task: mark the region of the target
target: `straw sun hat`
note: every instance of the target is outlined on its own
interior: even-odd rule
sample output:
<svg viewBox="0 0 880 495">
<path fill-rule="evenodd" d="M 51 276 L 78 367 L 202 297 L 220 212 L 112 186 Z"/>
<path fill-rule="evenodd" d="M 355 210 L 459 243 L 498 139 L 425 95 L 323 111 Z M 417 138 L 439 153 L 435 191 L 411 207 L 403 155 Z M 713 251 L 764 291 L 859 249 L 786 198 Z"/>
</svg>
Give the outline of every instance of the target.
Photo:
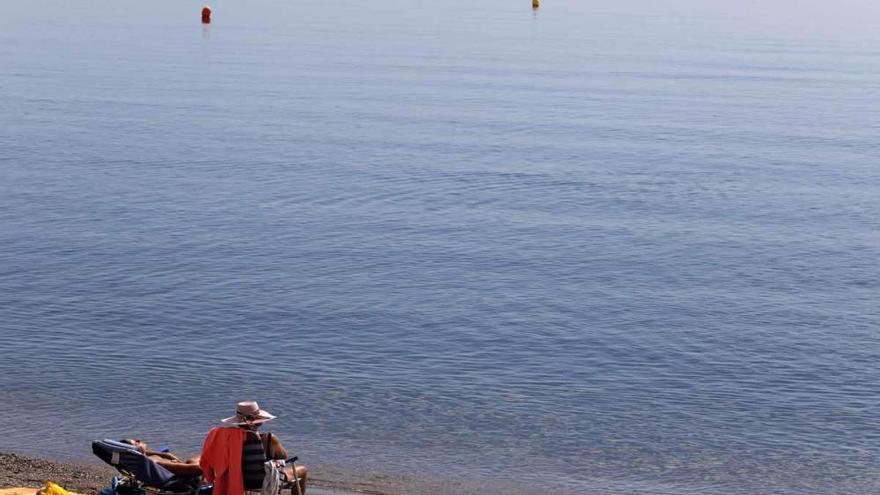
<svg viewBox="0 0 880 495">
<path fill-rule="evenodd" d="M 236 415 L 221 420 L 222 422 L 237 425 L 252 425 L 264 423 L 277 417 L 266 411 L 260 409 L 257 401 L 245 401 L 237 403 Z"/>
</svg>

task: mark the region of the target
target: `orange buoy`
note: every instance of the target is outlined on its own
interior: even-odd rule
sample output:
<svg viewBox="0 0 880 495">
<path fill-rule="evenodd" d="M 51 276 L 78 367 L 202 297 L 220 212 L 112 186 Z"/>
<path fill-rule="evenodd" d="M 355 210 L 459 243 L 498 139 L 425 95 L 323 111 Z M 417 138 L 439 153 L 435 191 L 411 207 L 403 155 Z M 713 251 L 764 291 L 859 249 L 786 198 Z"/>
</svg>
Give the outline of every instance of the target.
<svg viewBox="0 0 880 495">
<path fill-rule="evenodd" d="M 210 6 L 205 5 L 201 11 L 201 15 L 202 23 L 207 24 L 211 23 L 211 14 L 212 12 Z"/>
</svg>

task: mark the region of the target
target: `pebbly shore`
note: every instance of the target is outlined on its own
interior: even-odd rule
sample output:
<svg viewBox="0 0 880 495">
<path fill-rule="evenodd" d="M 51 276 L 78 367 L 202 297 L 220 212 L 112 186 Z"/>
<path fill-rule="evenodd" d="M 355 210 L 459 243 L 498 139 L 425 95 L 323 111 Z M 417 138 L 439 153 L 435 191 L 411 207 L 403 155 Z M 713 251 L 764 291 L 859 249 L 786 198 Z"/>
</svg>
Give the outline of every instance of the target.
<svg viewBox="0 0 880 495">
<path fill-rule="evenodd" d="M 93 494 L 108 485 L 115 472 L 112 468 L 92 465 L 34 458 L 14 453 L 0 453 L 0 487 L 20 487 L 25 486 L 36 487 L 43 486 L 48 479 L 71 491 L 86 494 Z"/>
<path fill-rule="evenodd" d="M 37 458 L 15 453 L 0 452 L 0 489 L 15 487 L 43 487 L 46 481 L 52 481 L 69 491 L 86 495 L 93 495 L 108 486 L 116 471 L 108 466 Z M 308 495 L 381 495 L 403 493 L 404 489 L 386 491 L 379 486 L 384 484 L 394 486 L 389 480 L 364 478 L 356 482 L 348 482 L 340 480 L 330 472 L 329 480 L 313 477 Z M 399 483 L 397 488 L 403 488 Z"/>
</svg>

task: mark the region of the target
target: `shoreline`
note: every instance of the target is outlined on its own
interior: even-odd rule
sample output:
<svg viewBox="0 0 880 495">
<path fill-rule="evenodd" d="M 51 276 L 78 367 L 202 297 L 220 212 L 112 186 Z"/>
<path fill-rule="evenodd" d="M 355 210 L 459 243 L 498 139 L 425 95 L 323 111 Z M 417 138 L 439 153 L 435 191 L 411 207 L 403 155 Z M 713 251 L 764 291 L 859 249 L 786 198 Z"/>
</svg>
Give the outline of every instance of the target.
<svg viewBox="0 0 880 495">
<path fill-rule="evenodd" d="M 521 483 L 505 479 L 489 479 L 477 477 L 471 479 L 451 478 L 439 478 L 431 475 L 417 476 L 352 468 L 348 469 L 320 464 L 309 465 L 308 495 L 474 495 L 519 494 L 530 493 L 534 490 L 525 489 Z M 48 481 L 52 481 L 75 495 L 92 495 L 109 486 L 112 478 L 118 474 L 114 468 L 98 460 L 87 457 L 62 457 L 57 454 L 26 451 L 7 447 L 0 451 L 0 489 L 27 488 L 33 491 L 0 494 L 5 495 L 32 495 Z M 562 489 L 552 489 L 545 487 L 542 492 L 563 495 L 578 493 Z"/>
<path fill-rule="evenodd" d="M 66 461 L 36 457 L 15 452 L 0 452 L 0 488 L 29 487 L 38 488 L 44 486 L 46 481 L 52 481 L 69 491 L 85 495 L 93 495 L 109 485 L 111 479 L 118 473 L 111 466 L 102 466 L 96 463 Z M 387 495 L 383 492 L 366 487 L 349 487 L 338 481 L 311 477 L 307 494 L 312 495 L 351 495 L 355 494 L 376 495 Z"/>
</svg>

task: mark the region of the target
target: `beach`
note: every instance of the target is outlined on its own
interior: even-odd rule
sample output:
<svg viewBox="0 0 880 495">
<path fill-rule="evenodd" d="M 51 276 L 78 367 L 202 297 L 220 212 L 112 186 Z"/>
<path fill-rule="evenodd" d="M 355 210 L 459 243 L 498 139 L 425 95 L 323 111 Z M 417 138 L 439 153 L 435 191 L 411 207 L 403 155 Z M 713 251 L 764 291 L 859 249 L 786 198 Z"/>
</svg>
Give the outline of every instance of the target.
<svg viewBox="0 0 880 495">
<path fill-rule="evenodd" d="M 0 495 L 30 495 L 50 480 L 75 495 L 93 495 L 109 485 L 112 478 L 118 474 L 113 468 L 90 460 L 64 460 L 43 458 L 11 452 L 0 452 Z M 461 481 L 447 480 L 414 479 L 404 476 L 362 472 L 340 471 L 330 467 L 318 467 L 310 471 L 307 495 L 461 495 L 474 493 L 475 484 L 462 485 Z M 34 491 L 17 490 L 8 493 L 2 490 L 25 487 Z"/>
<path fill-rule="evenodd" d="M 106 487 L 116 473 L 114 469 L 94 463 L 64 461 L 44 459 L 9 452 L 0 454 L 0 490 L 15 487 L 43 487 L 47 481 L 51 481 L 71 492 L 84 495 L 91 495 Z M 344 489 L 339 481 L 318 478 L 312 481 L 315 486 L 309 486 L 307 493 L 311 495 L 350 495 L 359 493 L 377 495 L 385 493 L 364 482 L 357 488 Z"/>
<path fill-rule="evenodd" d="M 13 453 L 0 453 L 0 488 L 23 487 L 39 487 L 44 485 L 46 481 L 53 481 L 69 491 L 78 493 L 87 494 L 95 493 L 108 485 L 113 476 L 114 472 L 113 468 L 80 463 L 46 460 Z"/>
</svg>

